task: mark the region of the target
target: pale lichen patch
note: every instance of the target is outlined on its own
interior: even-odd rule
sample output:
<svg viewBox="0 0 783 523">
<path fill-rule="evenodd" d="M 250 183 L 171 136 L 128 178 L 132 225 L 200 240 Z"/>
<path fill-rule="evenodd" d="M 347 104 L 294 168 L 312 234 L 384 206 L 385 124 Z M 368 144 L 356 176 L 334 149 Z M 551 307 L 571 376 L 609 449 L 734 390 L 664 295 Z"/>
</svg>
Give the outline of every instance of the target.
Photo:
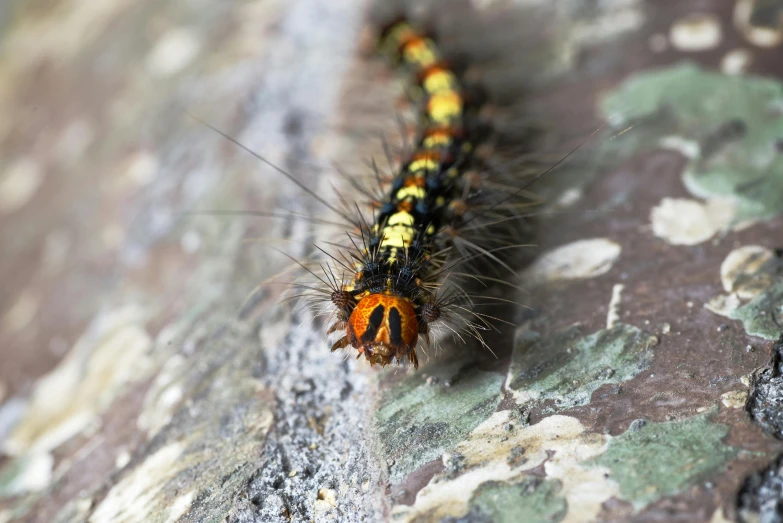
<svg viewBox="0 0 783 523">
<path fill-rule="evenodd" d="M 184 392 L 182 386 L 177 382 L 187 373 L 187 360 L 180 354 L 175 354 L 164 363 L 155 380 L 145 396 L 142 411 L 137 420 L 139 428 L 144 431 L 151 437 L 170 421 L 176 409 L 182 400 Z"/>
<path fill-rule="evenodd" d="M 615 40 L 630 32 L 639 30 L 644 24 L 646 19 L 643 3 L 638 0 L 611 0 L 608 4 L 605 11 L 598 10 L 595 15 L 579 21 L 572 27 L 569 37 L 575 46 L 580 48 L 588 45 Z"/>
<path fill-rule="evenodd" d="M 147 58 L 146 65 L 149 72 L 156 76 L 169 76 L 179 72 L 192 63 L 199 53 L 201 45 L 196 35 L 191 31 L 185 28 L 175 28 L 170 30 L 157 41 Z"/>
<path fill-rule="evenodd" d="M 714 297 L 705 304 L 705 308 L 716 314 L 729 318 L 742 321 L 746 331 L 750 334 L 776 340 L 779 334 L 776 322 L 780 323 L 783 299 L 783 283 L 775 283 L 781 262 L 774 252 L 764 246 L 749 245 L 739 247 L 731 251 L 721 264 L 720 275 L 723 288 L 729 294 L 720 294 Z"/>
<path fill-rule="evenodd" d="M 608 308 L 606 328 L 609 329 L 613 328 L 620 320 L 620 304 L 622 297 L 622 292 L 624 289 L 624 284 L 616 284 L 613 286 L 611 299 Z"/>
<path fill-rule="evenodd" d="M 725 295 L 721 294 L 713 298 L 704 305 L 705 308 L 710 311 L 723 316 L 729 317 L 733 311 L 740 307 L 742 303 L 736 294 Z"/>
<path fill-rule="evenodd" d="M 149 521 L 152 516 L 157 515 L 158 508 L 154 502 L 158 494 L 162 492 L 166 483 L 187 465 L 180 459 L 185 448 L 184 444 L 175 442 L 163 447 L 151 455 L 140 465 L 111 489 L 104 500 L 97 506 L 89 519 L 89 523 L 110 523 L 116 521 L 124 521 L 128 523 L 143 523 Z"/>
<path fill-rule="evenodd" d="M 19 455 L 29 452 L 48 452 L 88 427 L 95 421 L 102 410 L 112 402 L 128 383 L 143 378 L 151 369 L 147 354 L 153 342 L 145 329 L 140 311 L 133 307 L 127 307 L 98 317 L 57 367 L 37 382 L 29 404 L 22 418 L 9 436 L 2 444 L 5 451 L 13 455 Z"/>
<path fill-rule="evenodd" d="M 482 498 L 481 487 L 494 489 L 523 484 L 530 480 L 529 471 L 543 465 L 547 478 L 552 482 L 545 491 L 523 489 L 518 509 L 521 514 L 542 512 L 558 516 L 558 521 L 573 521 L 597 516 L 603 502 L 619 492 L 617 484 L 605 475 L 606 471 L 585 467 L 584 462 L 604 452 L 609 436 L 588 433 L 577 419 L 566 416 L 552 415 L 535 425 L 509 431 L 507 427 L 516 421 L 511 411 L 501 411 L 494 414 L 478 426 L 453 450 L 463 458 L 464 468 L 455 474 L 447 470 L 438 474 L 419 492 L 411 507 L 399 505 L 392 509 L 396 520 L 409 521 L 422 516 L 435 520 L 446 517 L 459 517 L 470 512 L 472 503 L 480 511 L 486 513 L 492 499 Z M 548 507 L 537 506 L 524 498 L 529 495 L 547 499 Z M 515 448 L 523 448 L 525 460 L 512 461 L 508 459 Z M 568 514 L 559 509 L 566 500 L 568 504 Z M 515 513 L 506 511 L 507 507 L 498 507 L 507 515 Z"/>
<path fill-rule="evenodd" d="M 678 152 L 687 158 L 692 159 L 698 158 L 701 154 L 701 146 L 698 141 L 686 139 L 681 136 L 671 135 L 660 138 L 659 145 L 663 148 L 673 150 Z"/>
<path fill-rule="evenodd" d="M 115 458 L 115 468 L 119 470 L 123 468 L 130 463 L 131 458 L 131 454 L 127 448 L 120 449 Z"/>
<path fill-rule="evenodd" d="M 596 238 L 581 240 L 561 246 L 545 253 L 536 260 L 525 272 L 523 279 L 531 284 L 539 284 L 552 281 L 592 278 L 609 272 L 622 251 L 620 245 L 613 241 L 606 238 Z"/>
<path fill-rule="evenodd" d="M 756 46 L 768 48 L 777 46 L 783 42 L 783 17 L 779 13 L 777 17 L 778 22 L 777 25 L 761 25 L 753 21 L 754 15 L 757 11 L 757 6 L 755 0 L 737 0 L 734 12 L 734 22 L 735 26 L 746 39 L 751 43 Z M 769 3 L 767 8 L 768 12 L 768 17 L 774 17 L 775 10 L 780 10 L 780 7 L 774 3 Z"/>
<path fill-rule="evenodd" d="M 722 30 L 720 20 L 717 16 L 707 13 L 695 13 L 676 20 L 672 26 L 670 32 L 670 39 L 673 46 L 680 51 L 689 52 L 705 51 L 717 47 L 720 43 L 722 36 Z"/>
<path fill-rule="evenodd" d="M 118 192 L 126 193 L 131 190 L 138 189 L 146 186 L 152 182 L 161 168 L 159 159 L 152 151 L 145 149 L 140 149 L 131 154 L 124 160 L 123 165 L 119 171 L 117 176 L 108 181 L 112 189 Z"/>
<path fill-rule="evenodd" d="M 674 198 L 667 197 L 651 210 L 650 217 L 653 233 L 658 237 L 673 245 L 694 245 L 706 241 L 719 232 L 727 229 L 734 219 L 735 207 L 731 200 L 717 198 L 702 202 L 690 199 Z"/>
<path fill-rule="evenodd" d="M 171 505 L 169 510 L 168 517 L 164 523 L 175 523 L 180 520 L 181 517 L 187 513 L 190 508 L 197 491 L 196 490 L 192 490 L 184 494 L 177 497 Z"/>
<path fill-rule="evenodd" d="M 748 397 L 749 393 L 748 390 L 738 390 L 727 392 L 721 395 L 721 403 L 728 408 L 739 409 L 743 408 L 747 402 Z"/>
<path fill-rule="evenodd" d="M 728 293 L 736 293 L 739 298 L 743 300 L 751 299 L 772 284 L 772 275 L 761 270 L 764 266 L 772 260 L 775 256 L 771 249 L 757 245 L 746 245 L 732 250 L 722 263 L 720 269 L 721 280 L 724 290 Z"/>
<path fill-rule="evenodd" d="M 741 48 L 729 51 L 722 59 L 720 68 L 722 72 L 729 75 L 739 75 L 745 73 L 753 61 L 753 56 L 750 50 Z"/>
<path fill-rule="evenodd" d="M 24 157 L 15 161 L 0 171 L 0 213 L 10 213 L 18 210 L 31 200 L 43 182 L 44 178 L 41 166 L 32 158 Z"/>
<path fill-rule="evenodd" d="M 53 471 L 54 459 L 49 452 L 35 452 L 16 458 L 6 465 L 0 472 L 0 497 L 12 496 L 44 490 L 50 483 Z"/>
</svg>

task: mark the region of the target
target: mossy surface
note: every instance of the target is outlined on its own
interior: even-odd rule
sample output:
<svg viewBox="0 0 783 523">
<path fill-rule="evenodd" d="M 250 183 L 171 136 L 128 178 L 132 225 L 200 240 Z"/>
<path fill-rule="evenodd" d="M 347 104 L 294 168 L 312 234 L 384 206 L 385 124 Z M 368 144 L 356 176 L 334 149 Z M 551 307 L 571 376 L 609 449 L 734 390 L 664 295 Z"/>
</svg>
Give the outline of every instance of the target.
<svg viewBox="0 0 783 523">
<path fill-rule="evenodd" d="M 515 351 L 510 372 L 509 388 L 519 392 L 522 401 L 540 401 L 553 400 L 555 404 L 548 411 L 557 412 L 574 406 L 588 403 L 593 392 L 604 384 L 620 383 L 628 380 L 649 366 L 652 356 L 652 348 L 657 342 L 657 337 L 630 325 L 619 324 L 612 328 L 585 335 L 576 327 L 570 328 L 543 339 L 533 332 L 526 333 Z"/>
<path fill-rule="evenodd" d="M 502 375 L 479 370 L 463 360 L 454 364 L 442 366 L 430 382 L 420 374 L 413 375 L 400 385 L 386 393 L 386 398 L 377 414 L 376 419 L 381 449 L 390 464 L 390 479 L 395 482 L 425 463 L 441 457 L 442 453 L 463 439 L 474 428 L 493 413 L 501 399 Z"/>
<path fill-rule="evenodd" d="M 606 452 L 592 460 L 593 464 L 609 468 L 613 479 L 619 484 L 622 496 L 638 508 L 663 497 L 676 494 L 723 469 L 726 464 L 738 454 L 739 450 L 722 442 L 728 431 L 728 427 L 711 422 L 706 414 L 679 421 L 655 423 L 649 422 L 636 422 L 624 433 L 611 442 Z"/>
<path fill-rule="evenodd" d="M 776 325 L 775 320 L 781 317 L 781 304 L 783 304 L 783 282 L 777 282 L 756 296 L 749 302 L 733 310 L 729 314 L 730 318 L 742 321 L 745 330 L 748 334 L 769 339 L 777 339 L 781 333 L 780 325 Z"/>
<path fill-rule="evenodd" d="M 736 204 L 735 221 L 770 218 L 783 212 L 783 84 L 775 80 L 746 76 L 731 76 L 703 70 L 693 65 L 686 64 L 637 74 L 607 95 L 601 102 L 602 112 L 617 130 L 633 127 L 615 140 L 606 140 L 602 146 L 604 154 L 623 157 L 653 148 L 672 147 L 682 151 L 689 160 L 683 173 L 683 182 L 693 195 L 701 198 L 730 197 Z"/>
</svg>

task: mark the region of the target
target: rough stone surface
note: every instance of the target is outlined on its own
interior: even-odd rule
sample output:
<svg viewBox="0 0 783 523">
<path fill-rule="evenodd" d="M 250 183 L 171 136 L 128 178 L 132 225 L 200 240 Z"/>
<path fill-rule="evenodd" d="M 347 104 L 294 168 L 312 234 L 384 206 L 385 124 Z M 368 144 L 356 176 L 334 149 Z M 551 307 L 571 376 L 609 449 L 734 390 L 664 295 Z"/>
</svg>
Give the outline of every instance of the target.
<svg viewBox="0 0 783 523">
<path fill-rule="evenodd" d="M 749 476 L 743 485 L 738 498 L 739 515 L 742 521 L 757 521 L 767 523 L 775 523 L 783 521 L 783 472 L 781 468 L 781 459 L 777 459 L 766 468 Z"/>
<path fill-rule="evenodd" d="M 781 352 L 783 348 L 783 339 L 778 339 L 771 349 L 771 361 L 770 366 L 757 373 L 752 394 L 748 406 L 748 410 L 758 424 L 768 433 L 779 439 L 783 439 L 783 378 L 781 374 Z"/>
</svg>

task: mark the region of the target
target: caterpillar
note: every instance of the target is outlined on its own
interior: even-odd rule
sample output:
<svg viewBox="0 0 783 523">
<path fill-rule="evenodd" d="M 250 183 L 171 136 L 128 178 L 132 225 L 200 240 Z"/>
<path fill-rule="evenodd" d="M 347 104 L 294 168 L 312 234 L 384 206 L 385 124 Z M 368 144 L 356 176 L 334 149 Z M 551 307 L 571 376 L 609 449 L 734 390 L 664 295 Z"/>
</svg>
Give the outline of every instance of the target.
<svg viewBox="0 0 783 523">
<path fill-rule="evenodd" d="M 367 218 L 358 204 L 341 194 L 339 204 L 332 204 L 289 173 L 215 127 L 202 122 L 283 175 L 351 226 L 348 245 L 338 245 L 335 254 L 317 246 L 317 250 L 329 259 L 314 266 L 289 257 L 316 280 L 286 284 L 301 292 L 292 298 L 306 300 L 311 307 L 327 303 L 332 316 L 325 334 L 336 337 L 330 351 L 352 350 L 372 365 L 409 364 L 418 369 L 420 352 L 436 343 L 441 330 L 462 340 L 470 336 L 491 352 L 481 333 L 507 321 L 476 310 L 483 306 L 516 303 L 506 298 L 468 292 L 461 281 L 499 282 L 518 289 L 504 278 L 482 273 L 483 269 L 516 272 L 505 262 L 509 251 L 529 245 L 519 240 L 529 213 L 524 211 L 540 202 L 526 188 L 561 162 L 539 172 L 526 156 L 503 165 L 489 161 L 488 154 L 506 145 L 505 137 L 525 135 L 527 129 L 515 122 L 510 110 L 505 127 L 490 117 L 492 104 L 503 104 L 503 87 L 490 93 L 481 83 L 469 79 L 471 62 L 460 56 L 460 51 L 445 52 L 437 36 L 422 30 L 407 16 L 385 16 L 389 21 L 377 24 L 375 52 L 411 79 L 405 94 L 417 109 L 415 140 L 400 153 L 399 168 L 385 173 L 372 161 L 374 192 L 353 179 L 348 182 L 370 201 L 372 216 Z M 490 44 L 474 53 L 494 58 L 492 49 L 502 48 L 508 44 L 501 34 L 479 36 Z M 393 165 L 392 153 L 386 149 L 387 160 Z M 504 29 L 496 19 L 488 25 Z M 516 18 L 505 21 L 512 26 L 520 21 Z M 278 216 L 274 213 L 252 212 L 257 215 Z M 461 13 L 459 22 L 469 19 Z"/>
<path fill-rule="evenodd" d="M 473 187 L 467 172 L 471 165 L 472 133 L 465 126 L 466 101 L 456 74 L 445 63 L 434 41 L 420 34 L 406 21 L 399 21 L 382 31 L 380 47 L 414 73 L 422 95 L 421 130 L 413 152 L 396 177 L 372 223 L 363 234 L 364 245 L 354 274 L 349 282 L 335 286 L 330 299 L 337 309 L 337 318 L 330 331 L 345 330 L 345 334 L 331 346 L 333 351 L 351 345 L 372 364 L 407 360 L 418 368 L 416 348 L 420 334 L 429 343 L 430 326 L 440 318 L 451 301 L 435 294 L 436 283 L 442 272 L 441 254 L 445 248 L 444 227 L 456 227 L 463 219 Z"/>
<path fill-rule="evenodd" d="M 408 362 L 418 369 L 417 348 L 421 342 L 427 347 L 432 344 L 432 331 L 441 324 L 459 336 L 459 329 L 484 344 L 480 331 L 491 327 L 491 323 L 500 319 L 474 311 L 474 297 L 457 285 L 448 285 L 442 280 L 456 267 L 472 259 L 483 257 L 504 265 L 499 252 L 519 245 L 481 246 L 471 241 L 466 232 L 473 230 L 484 231 L 493 224 L 507 222 L 517 218 L 508 213 L 509 201 L 520 196 L 521 188 L 493 202 L 483 184 L 491 170 L 482 158 L 480 143 L 488 138 L 489 131 L 481 116 L 483 97 L 478 89 L 468 87 L 456 68 L 446 58 L 434 38 L 417 29 L 408 19 L 400 18 L 380 29 L 377 46 L 381 54 L 414 79 L 407 95 L 420 107 L 415 141 L 381 200 L 376 202 L 372 221 L 359 223 L 359 239 L 348 261 L 331 258 L 350 275 L 342 282 L 328 266 L 323 272 L 336 315 L 327 333 L 341 333 L 331 347 L 332 351 L 351 347 L 372 365 Z"/>
</svg>

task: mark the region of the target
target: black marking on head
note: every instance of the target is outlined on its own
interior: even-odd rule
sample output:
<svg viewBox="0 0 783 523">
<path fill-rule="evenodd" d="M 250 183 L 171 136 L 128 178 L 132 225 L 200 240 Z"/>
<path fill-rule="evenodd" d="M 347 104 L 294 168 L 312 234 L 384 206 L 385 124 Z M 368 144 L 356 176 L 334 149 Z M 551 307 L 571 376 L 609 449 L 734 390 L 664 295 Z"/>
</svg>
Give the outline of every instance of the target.
<svg viewBox="0 0 783 523">
<path fill-rule="evenodd" d="M 402 333 L 401 316 L 396 307 L 391 307 L 389 313 L 388 320 L 390 335 L 390 341 L 393 346 L 399 346 L 403 344 Z"/>
<path fill-rule="evenodd" d="M 377 331 L 383 321 L 385 309 L 383 305 L 378 305 L 372 312 L 369 318 L 367 327 L 361 338 L 365 343 L 374 341 L 377 334 Z"/>
</svg>

